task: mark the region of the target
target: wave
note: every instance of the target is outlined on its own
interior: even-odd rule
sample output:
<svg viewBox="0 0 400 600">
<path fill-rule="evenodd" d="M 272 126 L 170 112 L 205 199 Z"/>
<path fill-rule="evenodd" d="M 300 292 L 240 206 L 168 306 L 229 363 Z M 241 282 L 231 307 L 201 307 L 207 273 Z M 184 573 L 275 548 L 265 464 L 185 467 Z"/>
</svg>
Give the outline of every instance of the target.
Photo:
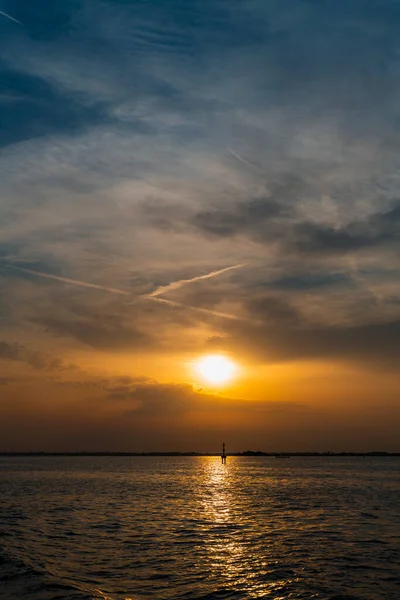
<svg viewBox="0 0 400 600">
<path fill-rule="evenodd" d="M 36 568 L 26 563 L 0 547 L 0 578 L 1 600 L 14 600 L 17 598 L 21 600 L 93 600 L 97 598 L 106 598 L 105 594 L 99 594 L 95 591 L 85 590 L 80 586 L 67 583 L 58 580 L 43 569 Z"/>
</svg>

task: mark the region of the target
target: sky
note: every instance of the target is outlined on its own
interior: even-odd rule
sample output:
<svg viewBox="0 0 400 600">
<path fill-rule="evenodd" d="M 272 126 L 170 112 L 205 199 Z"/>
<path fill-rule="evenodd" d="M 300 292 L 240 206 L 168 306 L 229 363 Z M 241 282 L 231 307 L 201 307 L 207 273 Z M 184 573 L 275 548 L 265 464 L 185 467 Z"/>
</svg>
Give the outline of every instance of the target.
<svg viewBox="0 0 400 600">
<path fill-rule="evenodd" d="M 0 451 L 218 451 L 224 439 L 228 451 L 258 450 L 273 451 L 399 451 L 400 393 L 400 4 L 392 0 L 91 0 L 0 0 Z M 235 364 L 235 375 L 221 386 L 204 379 L 196 368 L 197 361 L 217 354 Z"/>
</svg>

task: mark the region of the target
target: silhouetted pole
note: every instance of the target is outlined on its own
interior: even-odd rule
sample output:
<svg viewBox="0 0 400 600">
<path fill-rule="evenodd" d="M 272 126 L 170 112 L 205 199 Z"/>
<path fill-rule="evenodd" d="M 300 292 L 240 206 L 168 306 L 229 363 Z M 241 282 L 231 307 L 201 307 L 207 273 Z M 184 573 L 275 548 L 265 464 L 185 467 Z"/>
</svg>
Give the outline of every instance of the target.
<svg viewBox="0 0 400 600">
<path fill-rule="evenodd" d="M 226 464 L 226 458 L 225 447 L 225 443 L 223 443 L 222 446 L 222 455 L 221 453 L 222 464 Z"/>
</svg>

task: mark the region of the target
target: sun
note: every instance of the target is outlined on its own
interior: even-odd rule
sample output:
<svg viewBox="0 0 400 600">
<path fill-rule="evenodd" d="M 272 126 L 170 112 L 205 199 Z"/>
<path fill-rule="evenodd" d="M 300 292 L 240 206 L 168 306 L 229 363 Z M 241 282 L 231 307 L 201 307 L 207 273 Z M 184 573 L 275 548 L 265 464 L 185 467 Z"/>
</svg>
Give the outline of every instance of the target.
<svg viewBox="0 0 400 600">
<path fill-rule="evenodd" d="M 222 355 L 208 355 L 195 362 L 195 369 L 207 382 L 214 384 L 222 384 L 231 380 L 234 376 L 237 369 L 236 365 L 229 359 Z"/>
</svg>

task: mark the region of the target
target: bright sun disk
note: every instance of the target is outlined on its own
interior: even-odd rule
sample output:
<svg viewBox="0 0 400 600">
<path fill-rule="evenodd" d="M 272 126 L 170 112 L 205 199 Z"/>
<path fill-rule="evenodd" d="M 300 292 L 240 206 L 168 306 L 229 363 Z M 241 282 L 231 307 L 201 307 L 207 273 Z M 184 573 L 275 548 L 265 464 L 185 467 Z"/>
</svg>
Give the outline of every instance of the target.
<svg viewBox="0 0 400 600">
<path fill-rule="evenodd" d="M 214 384 L 222 384 L 232 379 L 236 370 L 236 365 L 231 361 L 225 357 L 220 355 L 211 355 L 200 359 L 195 364 L 196 371 L 207 381 Z"/>
</svg>

